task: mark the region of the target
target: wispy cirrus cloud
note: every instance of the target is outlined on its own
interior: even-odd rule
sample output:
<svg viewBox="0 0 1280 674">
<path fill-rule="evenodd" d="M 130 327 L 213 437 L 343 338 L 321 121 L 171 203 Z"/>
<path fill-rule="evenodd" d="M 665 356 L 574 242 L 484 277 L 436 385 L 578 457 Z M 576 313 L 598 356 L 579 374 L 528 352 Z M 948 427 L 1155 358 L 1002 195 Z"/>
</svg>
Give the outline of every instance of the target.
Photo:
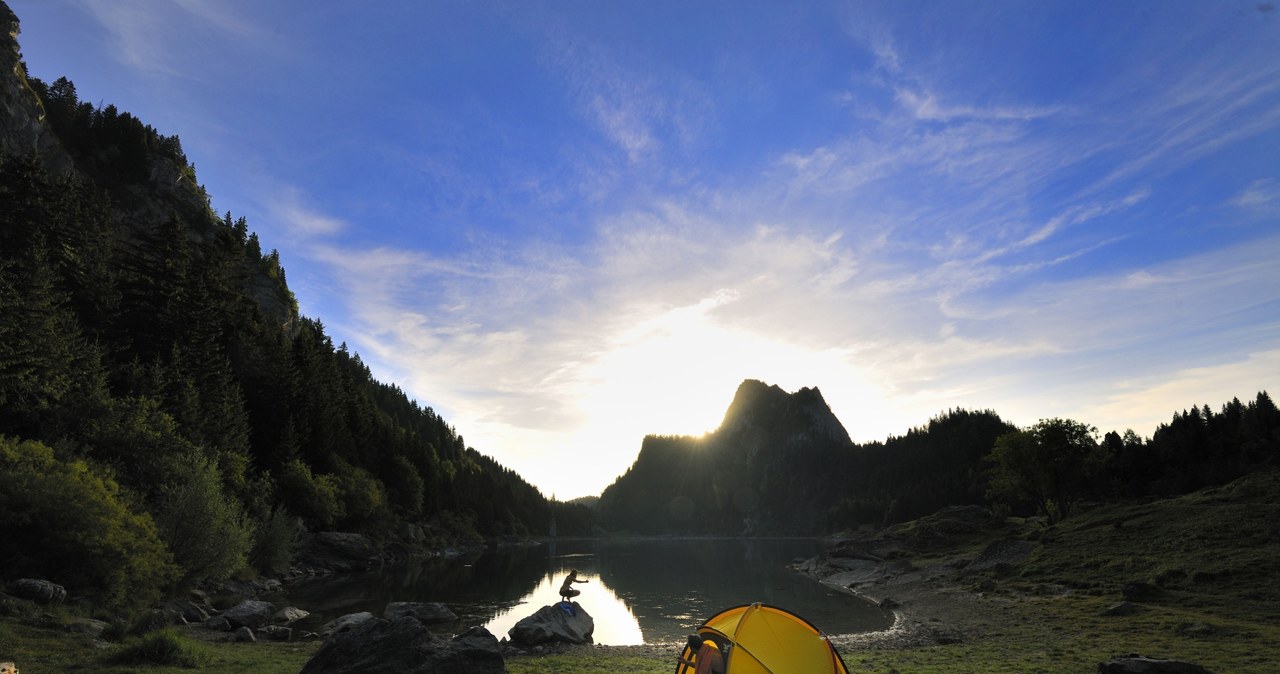
<svg viewBox="0 0 1280 674">
<path fill-rule="evenodd" d="M 84 7 L 105 29 L 113 44 L 115 57 L 127 66 L 148 75 L 170 77 L 192 77 L 207 63 L 205 59 L 217 54 L 225 58 L 227 54 L 240 52 L 246 49 L 277 51 L 281 36 L 272 36 L 256 25 L 233 4 L 208 0 L 174 0 L 170 2 L 151 0 L 86 0 Z"/>
</svg>

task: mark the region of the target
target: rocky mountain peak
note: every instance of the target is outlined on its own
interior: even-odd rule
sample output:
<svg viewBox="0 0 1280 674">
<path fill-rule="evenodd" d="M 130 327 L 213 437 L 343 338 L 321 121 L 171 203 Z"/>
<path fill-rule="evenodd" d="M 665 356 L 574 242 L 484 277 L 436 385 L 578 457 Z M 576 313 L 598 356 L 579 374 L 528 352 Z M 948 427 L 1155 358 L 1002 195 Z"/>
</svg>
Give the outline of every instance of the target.
<svg viewBox="0 0 1280 674">
<path fill-rule="evenodd" d="M 818 388 L 802 388 L 794 393 L 788 393 L 776 385 L 770 385 L 757 380 L 747 379 L 740 384 L 717 432 L 718 435 L 740 435 L 755 429 L 787 430 L 793 433 L 822 436 L 846 443 L 852 442 L 846 430 L 830 409 Z"/>
</svg>

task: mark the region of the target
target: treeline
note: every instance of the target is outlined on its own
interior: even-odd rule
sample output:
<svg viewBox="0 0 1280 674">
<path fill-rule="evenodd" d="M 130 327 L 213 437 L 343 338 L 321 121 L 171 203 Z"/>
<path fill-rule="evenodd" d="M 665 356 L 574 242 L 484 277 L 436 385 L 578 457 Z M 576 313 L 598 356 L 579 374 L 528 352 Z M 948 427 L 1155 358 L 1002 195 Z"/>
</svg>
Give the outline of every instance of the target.
<svg viewBox="0 0 1280 674">
<path fill-rule="evenodd" d="M 145 604 L 160 591 L 242 571 L 275 572 L 287 566 L 300 529 L 355 531 L 377 538 L 441 542 L 546 533 L 554 516 L 561 534 L 590 532 L 590 509 L 550 502 L 518 475 L 466 446 L 462 436 L 429 407 L 422 407 L 397 387 L 377 382 L 357 355 L 331 341 L 320 321 L 300 318 L 275 250 L 265 254 L 243 218 L 214 216 L 176 137 L 165 137 L 128 114 L 79 102 L 73 84 L 62 78 L 50 86 L 33 79 L 51 126 L 77 167 L 67 175 L 50 175 L 39 156 L 0 157 L 0 485 L 0 538 L 18 552 L 0 561 L 0 577 L 49 577 L 108 604 Z"/>
<path fill-rule="evenodd" d="M 991 411 L 951 410 L 900 437 L 859 445 L 825 432 L 830 423 L 810 405 L 772 401 L 763 407 L 734 404 L 719 431 L 703 437 L 647 437 L 634 465 L 603 493 L 600 504 L 602 526 L 612 530 L 651 534 L 823 533 L 862 527 L 879 527 L 912 520 L 949 506 L 980 505 L 1060 520 L 1082 501 L 1172 496 L 1226 483 L 1249 472 L 1280 464 L 1280 413 L 1265 391 L 1246 404 L 1235 398 L 1216 413 L 1206 405 L 1176 414 L 1147 440 L 1130 431 L 1101 435 L 1093 427 L 1071 420 L 1045 420 L 1027 429 L 1018 429 Z"/>
</svg>

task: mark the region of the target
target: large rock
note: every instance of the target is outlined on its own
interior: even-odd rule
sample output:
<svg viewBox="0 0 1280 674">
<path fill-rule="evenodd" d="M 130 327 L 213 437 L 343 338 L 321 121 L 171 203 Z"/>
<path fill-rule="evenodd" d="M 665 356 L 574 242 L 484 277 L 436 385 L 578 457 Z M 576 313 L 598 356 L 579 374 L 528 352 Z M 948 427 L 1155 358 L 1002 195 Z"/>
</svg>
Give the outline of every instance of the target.
<svg viewBox="0 0 1280 674">
<path fill-rule="evenodd" d="M 347 631 L 364 623 L 375 619 L 375 616 L 369 612 L 358 612 L 344 615 L 324 625 L 322 631 L 326 637 L 341 632 Z"/>
<path fill-rule="evenodd" d="M 452 639 L 433 634 L 413 615 L 403 615 L 392 621 L 374 618 L 328 639 L 304 666 L 298 674 L 417 674 L 436 673 L 503 674 L 507 672 L 497 639 L 483 627 L 476 627 Z"/>
<path fill-rule="evenodd" d="M 576 644 L 591 643 L 594 626 L 594 619 L 576 602 L 570 604 L 562 602 L 543 607 L 533 614 L 519 621 L 508 633 L 513 642 L 526 646 L 532 646 L 549 642 L 564 642 Z"/>
<path fill-rule="evenodd" d="M 290 625 L 297 621 L 310 616 L 310 612 L 304 610 L 293 606 L 288 606 L 275 613 L 272 617 L 272 623 L 279 625 Z"/>
<path fill-rule="evenodd" d="M 65 588 L 49 581 L 34 579 L 20 579 L 10 583 L 8 587 L 9 593 L 16 597 L 33 601 L 39 604 L 51 604 L 63 602 L 67 596 Z"/>
<path fill-rule="evenodd" d="M 269 622 L 275 610 L 274 605 L 268 602 L 253 600 L 247 600 L 226 610 L 220 615 L 229 625 L 233 629 L 241 627 L 257 628 Z"/>
<path fill-rule="evenodd" d="M 457 620 L 458 616 L 443 603 L 437 602 L 389 602 L 385 608 L 383 617 L 388 620 L 393 620 L 402 615 L 412 615 L 424 623 L 441 622 L 452 622 Z"/>
<path fill-rule="evenodd" d="M 376 545 L 368 538 L 360 534 L 337 532 L 319 532 L 305 536 L 301 547 L 295 559 L 295 566 L 333 572 L 346 572 L 370 570 L 382 564 L 382 557 Z"/>
<path fill-rule="evenodd" d="M 1098 674 L 1211 674 L 1202 665 L 1172 660 L 1153 659 L 1138 655 L 1129 655 L 1120 657 L 1114 657 L 1103 663 L 1098 663 Z"/>
</svg>

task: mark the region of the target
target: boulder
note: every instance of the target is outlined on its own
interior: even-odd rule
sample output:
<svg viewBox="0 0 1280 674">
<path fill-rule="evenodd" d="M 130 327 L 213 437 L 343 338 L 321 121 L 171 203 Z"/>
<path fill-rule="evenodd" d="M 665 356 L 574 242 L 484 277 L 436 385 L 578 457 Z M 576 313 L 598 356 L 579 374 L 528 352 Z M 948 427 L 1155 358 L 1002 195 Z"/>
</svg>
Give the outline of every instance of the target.
<svg viewBox="0 0 1280 674">
<path fill-rule="evenodd" d="M 347 631 L 368 621 L 375 619 L 375 616 L 369 612 L 358 612 L 360 613 L 346 614 L 324 625 L 322 629 L 323 634 L 327 637 L 337 633 Z"/>
<path fill-rule="evenodd" d="M 292 640 L 292 634 L 293 630 L 291 628 L 278 625 L 267 625 L 257 629 L 256 633 L 266 640 L 287 642 Z"/>
<path fill-rule="evenodd" d="M 441 622 L 452 622 L 457 620 L 458 616 L 443 603 L 437 602 L 389 602 L 385 608 L 383 617 L 388 620 L 393 620 L 402 615 L 412 615 L 424 623 Z"/>
<path fill-rule="evenodd" d="M 1098 664 L 1098 674 L 1210 674 L 1202 665 L 1173 660 L 1153 659 L 1138 655 L 1129 655 L 1111 658 L 1106 662 Z"/>
<path fill-rule="evenodd" d="M 65 588 L 49 581 L 34 579 L 20 579 L 9 583 L 9 594 L 19 598 L 30 600 L 40 604 L 51 604 L 63 602 L 67 596 Z"/>
<path fill-rule="evenodd" d="M 268 623 L 275 610 L 275 606 L 268 602 L 253 600 L 246 600 L 224 611 L 220 616 L 234 629 L 241 627 L 246 627 L 253 629 Z"/>
<path fill-rule="evenodd" d="M 230 631 L 234 628 L 224 616 L 213 616 L 204 621 L 204 627 L 211 630 L 218 631 Z"/>
<path fill-rule="evenodd" d="M 421 621 L 411 615 L 403 615 L 393 620 L 374 618 L 333 636 L 323 644 L 298 674 L 417 674 L 467 672 L 473 674 L 506 674 L 505 664 L 497 639 L 483 627 L 476 627 L 452 639 L 432 634 Z"/>
<path fill-rule="evenodd" d="M 594 629 L 594 619 L 577 603 L 560 602 L 556 604 L 545 606 L 533 614 L 519 621 L 508 633 L 512 641 L 525 646 L 533 646 L 549 642 L 563 642 L 575 644 L 591 643 Z"/>
<path fill-rule="evenodd" d="M 241 626 L 232 633 L 231 641 L 236 642 L 247 642 L 251 643 L 256 642 L 256 638 L 252 629 L 246 626 Z"/>
<path fill-rule="evenodd" d="M 100 638 L 103 633 L 109 626 L 107 622 L 90 618 L 81 618 L 72 618 L 65 628 L 69 632 L 84 634 L 95 639 Z"/>
<path fill-rule="evenodd" d="M 279 625 L 289 625 L 297 621 L 310 616 L 310 612 L 291 606 L 289 606 L 282 609 L 272 616 L 271 623 Z"/>
<path fill-rule="evenodd" d="M 187 600 L 175 600 L 164 603 L 162 608 L 176 612 L 188 623 L 202 623 L 208 620 L 210 616 L 208 606 L 199 604 L 195 602 Z"/>
</svg>

